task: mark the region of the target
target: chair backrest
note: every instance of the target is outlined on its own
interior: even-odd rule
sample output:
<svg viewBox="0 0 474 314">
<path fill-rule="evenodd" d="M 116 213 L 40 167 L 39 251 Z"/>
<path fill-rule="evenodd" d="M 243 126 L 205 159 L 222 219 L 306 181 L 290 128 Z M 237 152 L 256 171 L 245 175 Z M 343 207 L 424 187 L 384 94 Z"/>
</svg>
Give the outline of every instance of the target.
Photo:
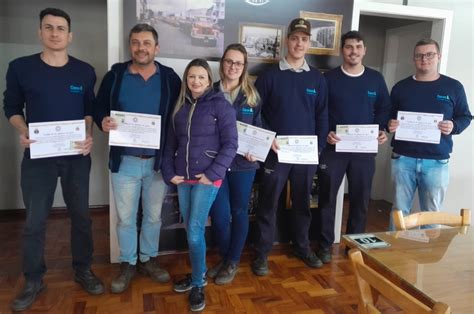
<svg viewBox="0 0 474 314">
<path fill-rule="evenodd" d="M 432 309 L 400 288 L 372 268 L 365 264 L 361 252 L 356 249 L 352 249 L 349 253 L 350 258 L 356 278 L 359 292 L 358 314 L 380 313 L 374 303 L 374 295 L 372 290 L 376 290 L 381 295 L 395 304 L 399 307 L 406 313 L 450 313 L 450 309 L 448 305 L 437 302 Z"/>
<path fill-rule="evenodd" d="M 421 212 L 412 214 L 404 217 L 401 211 L 395 208 L 392 212 L 392 217 L 396 230 L 406 230 L 425 225 L 437 224 L 451 226 L 466 226 L 470 225 L 471 214 L 469 209 L 460 209 L 460 215 L 456 215 L 444 212 Z"/>
</svg>

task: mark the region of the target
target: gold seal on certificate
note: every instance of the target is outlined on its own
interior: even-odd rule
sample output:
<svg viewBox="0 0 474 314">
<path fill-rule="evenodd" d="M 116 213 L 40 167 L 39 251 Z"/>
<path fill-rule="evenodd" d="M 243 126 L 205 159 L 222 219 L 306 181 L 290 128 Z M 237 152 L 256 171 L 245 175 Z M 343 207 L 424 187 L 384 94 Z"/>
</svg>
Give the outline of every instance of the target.
<svg viewBox="0 0 474 314">
<path fill-rule="evenodd" d="M 280 163 L 299 164 L 318 164 L 318 140 L 317 136 L 277 136 L 276 141 L 279 146 L 278 155 L 278 160 Z"/>
<path fill-rule="evenodd" d="M 336 143 L 336 147 L 335 148 L 336 152 L 343 152 L 366 153 L 378 153 L 378 141 L 377 141 L 379 126 L 376 124 L 372 124 L 368 125 L 336 125 L 336 134 L 340 139 L 340 141 Z"/>
<path fill-rule="evenodd" d="M 110 116 L 117 125 L 117 129 L 113 130 L 110 130 L 109 137 L 109 146 L 118 146 L 142 148 L 159 149 L 160 147 L 161 121 L 161 115 L 155 115 L 129 112 L 117 111 L 111 111 Z"/>
<path fill-rule="evenodd" d="M 399 125 L 394 136 L 396 140 L 405 141 L 440 144 L 441 132 L 438 127 L 438 123 L 443 120 L 443 114 L 417 112 L 399 111 L 397 115 L 397 120 L 399 121 Z"/>
<path fill-rule="evenodd" d="M 237 121 L 238 139 L 238 147 L 237 154 L 244 155 L 248 153 L 255 157 L 259 161 L 264 162 L 267 156 L 270 149 L 276 133 L 268 130 L 257 127 L 244 123 L 240 121 Z"/>
<path fill-rule="evenodd" d="M 35 143 L 30 144 L 30 158 L 34 159 L 61 156 L 78 155 L 82 151 L 76 147 L 75 142 L 85 140 L 85 120 L 70 120 L 68 121 L 59 121 L 35 123 L 29 123 L 29 139 L 35 141 Z"/>
</svg>

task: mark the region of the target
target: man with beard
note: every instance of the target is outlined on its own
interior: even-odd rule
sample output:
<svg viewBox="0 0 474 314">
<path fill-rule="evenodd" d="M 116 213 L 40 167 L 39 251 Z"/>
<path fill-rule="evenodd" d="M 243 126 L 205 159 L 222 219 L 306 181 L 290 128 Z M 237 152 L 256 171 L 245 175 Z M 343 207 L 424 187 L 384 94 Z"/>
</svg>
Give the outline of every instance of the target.
<svg viewBox="0 0 474 314">
<path fill-rule="evenodd" d="M 111 146 L 109 157 L 109 167 L 118 219 L 117 234 L 120 250 L 119 260 L 121 264 L 120 274 L 111 282 L 111 292 L 120 293 L 127 289 L 137 270 L 158 282 L 167 282 L 170 277 L 168 272 L 159 266 L 157 260 L 161 222 L 161 210 L 166 188 L 160 169 L 162 158 L 162 150 L 142 148 Z M 97 103 L 94 121 L 105 133 L 117 128 L 117 123 L 110 116 L 110 110 L 158 115 L 162 117 L 160 147 L 164 147 L 165 132 L 180 90 L 181 82 L 174 70 L 153 60 L 159 52 L 158 35 L 155 29 L 147 24 L 136 24 L 129 33 L 129 47 L 132 60 L 113 65 L 102 81 L 97 97 Z M 137 214 L 140 197 L 142 201 L 143 214 L 141 224 L 139 244 L 140 251 L 137 257 Z"/>
<path fill-rule="evenodd" d="M 388 139 L 384 131 L 388 120 L 390 109 L 390 101 L 388 91 L 383 76 L 378 72 L 367 67 L 362 64 L 366 51 L 364 41 L 360 33 L 356 31 L 351 31 L 341 36 L 341 51 L 343 58 L 343 65 L 325 73 L 328 89 L 328 106 L 330 131 L 327 137 L 327 143 L 329 144 L 321 154 L 318 175 L 320 188 L 319 203 L 321 222 L 318 256 L 325 263 L 329 263 L 331 259 L 331 247 L 334 241 L 335 210 L 337 194 L 343 178 L 347 173 L 349 193 L 349 214 L 346 233 L 363 233 L 365 230 L 372 180 L 375 170 L 375 153 L 335 152 L 335 144 L 341 140 L 335 132 L 337 125 L 357 125 L 378 124 L 379 130 L 377 139 L 380 146 Z"/>
</svg>

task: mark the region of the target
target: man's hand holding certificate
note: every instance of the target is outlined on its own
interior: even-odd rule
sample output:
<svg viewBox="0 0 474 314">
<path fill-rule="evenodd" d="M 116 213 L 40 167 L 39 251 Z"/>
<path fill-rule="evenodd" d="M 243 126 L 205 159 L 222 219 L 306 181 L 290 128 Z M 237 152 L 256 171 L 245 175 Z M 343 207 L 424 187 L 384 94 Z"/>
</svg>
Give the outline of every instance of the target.
<svg viewBox="0 0 474 314">
<path fill-rule="evenodd" d="M 161 117 L 162 116 L 156 115 L 118 111 L 111 111 L 110 116 L 116 125 L 116 128 L 110 130 L 109 141 L 109 146 L 118 146 L 144 148 L 160 149 Z"/>
<path fill-rule="evenodd" d="M 372 125 L 336 125 L 336 135 L 341 139 L 336 144 L 335 148 L 336 152 L 343 152 L 366 153 L 378 153 L 378 142 L 377 138 L 379 133 L 379 127 L 376 123 Z"/>
<path fill-rule="evenodd" d="M 264 162 L 267 156 L 273 141 L 276 133 L 265 129 L 260 128 L 244 123 L 240 121 L 237 121 L 238 139 L 238 148 L 237 153 L 244 156 L 249 153 L 259 161 Z"/>
<path fill-rule="evenodd" d="M 396 130 L 395 137 L 396 140 L 417 142 L 439 144 L 440 142 L 441 132 L 438 125 L 443 119 L 443 114 L 427 113 L 415 112 L 399 111 L 397 115 L 397 120 L 399 121 L 399 125 Z"/>
<path fill-rule="evenodd" d="M 77 144 L 77 142 L 86 140 L 85 124 L 85 120 L 71 120 L 69 121 L 56 121 L 52 122 L 30 123 L 29 126 L 29 139 L 33 141 L 30 145 L 30 158 L 33 159 L 60 156 L 77 155 L 82 153 L 82 149 Z"/>
<path fill-rule="evenodd" d="M 279 147 L 278 154 L 278 160 L 280 163 L 301 164 L 318 164 L 318 140 L 317 136 L 277 136 L 276 141 Z"/>
</svg>

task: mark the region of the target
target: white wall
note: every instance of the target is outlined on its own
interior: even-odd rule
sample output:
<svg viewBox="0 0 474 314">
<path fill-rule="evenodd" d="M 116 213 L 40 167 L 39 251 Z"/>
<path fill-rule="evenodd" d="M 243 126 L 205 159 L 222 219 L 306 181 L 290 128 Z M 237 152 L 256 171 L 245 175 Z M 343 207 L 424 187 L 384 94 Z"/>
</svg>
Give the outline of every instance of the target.
<svg viewBox="0 0 474 314">
<path fill-rule="evenodd" d="M 473 76 L 474 70 L 474 43 L 474 27 L 472 19 L 474 15 L 474 3 L 470 0 L 408 0 L 409 6 L 423 7 L 449 10 L 453 11 L 454 16 L 451 35 L 451 39 L 449 45 L 449 55 L 446 74 L 460 81 L 464 86 L 470 106 L 471 113 L 474 113 L 474 80 Z M 474 126 L 471 126 L 460 135 L 454 136 L 454 148 L 450 162 L 450 168 L 451 180 L 444 206 L 447 211 L 458 213 L 460 208 L 467 208 L 474 209 L 474 186 L 473 182 L 474 172 Z M 370 2 L 377 2 L 395 4 L 403 4 L 403 1 L 390 1 L 376 0 Z"/>
<path fill-rule="evenodd" d="M 41 0 L 32 1 L 24 0 L 1 0 L 0 5 L 0 88 L 2 95 L 5 88 L 5 76 L 9 62 L 15 58 L 40 52 L 41 46 L 37 34 L 39 23 L 39 12 L 46 7 L 58 7 L 68 12 L 72 20 L 73 42 L 69 50 L 70 54 L 93 65 L 97 75 L 97 87 L 107 69 L 107 31 L 106 24 L 107 4 L 106 0 L 57 0 L 53 1 Z M 0 210 L 24 208 L 21 196 L 20 183 L 20 167 L 23 151 L 18 142 L 18 135 L 5 118 L 2 109 L 0 128 L 0 179 Z M 97 128 L 94 135 L 93 160 L 90 183 L 90 205 L 99 205 L 108 204 L 108 174 L 107 170 L 108 154 L 107 144 L 104 137 Z M 60 188 L 58 188 L 53 206 L 58 207 L 65 207 Z"/>
</svg>

